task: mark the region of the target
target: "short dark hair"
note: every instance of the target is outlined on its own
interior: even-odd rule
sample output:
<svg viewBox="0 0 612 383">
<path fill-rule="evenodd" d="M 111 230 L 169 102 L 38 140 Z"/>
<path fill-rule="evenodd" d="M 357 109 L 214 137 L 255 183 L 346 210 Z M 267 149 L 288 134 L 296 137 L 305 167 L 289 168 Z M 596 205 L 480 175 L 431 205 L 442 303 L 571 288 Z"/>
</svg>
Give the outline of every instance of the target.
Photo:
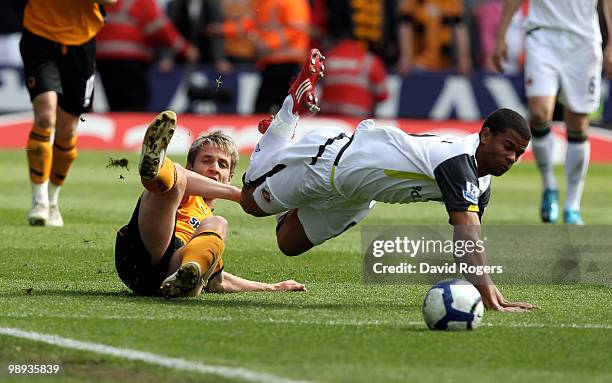
<svg viewBox="0 0 612 383">
<path fill-rule="evenodd" d="M 491 113 L 485 120 L 481 128 L 488 127 L 493 134 L 505 131 L 507 129 L 512 129 L 518 133 L 523 138 L 529 140 L 531 139 L 531 133 L 526 120 L 518 113 L 510 109 L 502 108 Z"/>
</svg>

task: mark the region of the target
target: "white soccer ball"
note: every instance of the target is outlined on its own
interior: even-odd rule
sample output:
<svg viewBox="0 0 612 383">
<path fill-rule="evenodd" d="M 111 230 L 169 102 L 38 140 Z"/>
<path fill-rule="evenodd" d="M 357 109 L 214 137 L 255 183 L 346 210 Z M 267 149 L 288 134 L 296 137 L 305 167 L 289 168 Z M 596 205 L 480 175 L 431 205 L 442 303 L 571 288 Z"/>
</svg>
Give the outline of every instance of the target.
<svg viewBox="0 0 612 383">
<path fill-rule="evenodd" d="M 450 279 L 438 282 L 427 293 L 423 306 L 423 313 L 425 321 L 428 327 L 433 330 L 473 330 L 479 325 L 482 319 L 484 310 L 481 296 L 477 289 L 469 282 L 461 279 Z"/>
</svg>

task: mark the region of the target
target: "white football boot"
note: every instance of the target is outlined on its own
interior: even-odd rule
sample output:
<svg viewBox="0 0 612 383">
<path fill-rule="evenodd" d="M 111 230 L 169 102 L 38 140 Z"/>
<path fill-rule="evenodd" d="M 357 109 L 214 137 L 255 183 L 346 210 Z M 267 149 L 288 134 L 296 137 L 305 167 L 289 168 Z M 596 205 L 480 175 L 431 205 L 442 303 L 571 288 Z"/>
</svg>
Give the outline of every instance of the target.
<svg viewBox="0 0 612 383">
<path fill-rule="evenodd" d="M 50 207 L 49 205 L 49 210 L 48 219 L 46 223 L 46 226 L 55 227 L 63 227 L 64 225 L 63 219 L 60 213 L 58 205 L 51 205 Z"/>
<path fill-rule="evenodd" d="M 45 226 L 48 220 L 49 216 L 49 206 L 43 203 L 39 202 L 34 202 L 29 213 L 28 218 L 30 225 L 35 226 Z"/>
</svg>

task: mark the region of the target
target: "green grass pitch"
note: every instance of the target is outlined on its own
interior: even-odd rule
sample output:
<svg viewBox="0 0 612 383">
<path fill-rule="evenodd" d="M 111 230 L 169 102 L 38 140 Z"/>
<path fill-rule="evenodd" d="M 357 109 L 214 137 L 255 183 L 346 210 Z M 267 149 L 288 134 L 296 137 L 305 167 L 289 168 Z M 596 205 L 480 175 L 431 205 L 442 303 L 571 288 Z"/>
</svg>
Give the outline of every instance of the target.
<svg viewBox="0 0 612 383">
<path fill-rule="evenodd" d="M 243 214 L 237 205 L 220 201 L 216 212 L 229 220 L 231 233 L 224 257 L 227 271 L 244 277 L 270 282 L 293 278 L 306 284 L 308 293 L 254 293 L 200 296 L 194 299 L 166 300 L 131 296 L 114 271 L 114 240 L 116 230 L 128 221 L 141 189 L 136 168 L 137 154 L 82 152 L 75 163 L 60 199 L 66 228 L 28 227 L 26 218 L 31 198 L 24 151 L 0 151 L 0 231 L 2 242 L 0 261 L 0 327 L 19 329 L 194 361 L 208 365 L 245 369 L 283 379 L 316 382 L 612 382 L 610 355 L 612 344 L 611 289 L 592 286 L 501 286 L 508 299 L 519 299 L 538 304 L 542 309 L 524 314 L 485 313 L 484 325 L 475 331 L 459 333 L 432 332 L 422 323 L 421 304 L 428 286 L 365 286 L 361 284 L 360 231 L 358 227 L 298 258 L 284 257 L 277 249 L 274 237 L 274 218 L 257 219 Z M 111 382 L 123 381 L 224 382 L 242 379 L 181 370 L 0 335 L 0 381 Z M 494 180 L 492 197 L 484 223 L 513 224 L 537 224 L 540 179 L 532 164 L 517 165 L 508 175 Z M 593 165 L 589 172 L 583 203 L 584 219 L 591 224 L 612 224 L 612 207 L 610 203 L 611 166 Z M 416 204 L 408 206 L 381 205 L 366 219 L 365 224 L 443 224 L 448 218 L 439 204 Z M 56 377 L 10 377 L 6 370 L 7 362 L 33 363 L 63 362 L 64 371 Z M 129 158 L 130 169 L 106 168 L 109 156 Z M 238 179 L 247 164 L 244 158 L 238 172 Z M 561 181 L 564 177 L 562 168 L 557 169 Z"/>
</svg>

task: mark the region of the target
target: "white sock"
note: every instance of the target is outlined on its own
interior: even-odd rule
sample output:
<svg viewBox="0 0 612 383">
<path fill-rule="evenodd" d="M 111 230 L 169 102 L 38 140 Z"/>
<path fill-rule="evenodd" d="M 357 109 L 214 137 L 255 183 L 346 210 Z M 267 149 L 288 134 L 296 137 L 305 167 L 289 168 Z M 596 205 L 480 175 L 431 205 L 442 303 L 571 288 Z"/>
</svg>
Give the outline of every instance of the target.
<svg viewBox="0 0 612 383">
<path fill-rule="evenodd" d="M 553 172 L 553 157 L 552 159 L 554 141 L 552 133 L 549 133 L 542 137 L 532 137 L 532 146 L 536 162 L 541 174 L 542 174 L 543 186 L 546 189 L 556 189 L 558 188 L 556 179 Z"/>
<path fill-rule="evenodd" d="M 293 135 L 299 116 L 292 114 L 293 101 L 290 95 L 284 99 L 282 107 L 270 124 L 264 135 L 262 136 L 250 158 L 249 166 L 246 172 L 246 180 L 251 181 L 255 179 L 271 169 L 276 164 L 268 164 L 268 161 L 272 156 L 291 144 Z"/>
<path fill-rule="evenodd" d="M 33 182 L 31 183 L 32 195 L 32 203 L 33 205 L 37 203 L 47 206 L 49 205 L 48 188 L 49 180 L 39 184 Z"/>
<path fill-rule="evenodd" d="M 295 115 L 292 111 L 294 105 L 292 95 L 288 95 L 285 99 L 282 106 L 277 115 L 281 120 L 287 124 L 292 125 L 295 129 L 295 125 L 299 119 L 299 115 Z M 292 134 L 293 130 L 288 133 Z"/>
<path fill-rule="evenodd" d="M 568 209 L 580 210 L 580 204 L 583 191 L 585 178 L 588 167 L 590 155 L 590 145 L 588 141 L 578 143 L 574 142 L 568 142 L 565 163 L 565 170 L 567 178 L 567 195 L 564 207 Z"/>
<path fill-rule="evenodd" d="M 58 202 L 59 194 L 61 187 L 60 185 L 57 185 L 52 182 L 49 182 L 48 191 L 49 205 L 52 206 L 58 206 Z"/>
</svg>

